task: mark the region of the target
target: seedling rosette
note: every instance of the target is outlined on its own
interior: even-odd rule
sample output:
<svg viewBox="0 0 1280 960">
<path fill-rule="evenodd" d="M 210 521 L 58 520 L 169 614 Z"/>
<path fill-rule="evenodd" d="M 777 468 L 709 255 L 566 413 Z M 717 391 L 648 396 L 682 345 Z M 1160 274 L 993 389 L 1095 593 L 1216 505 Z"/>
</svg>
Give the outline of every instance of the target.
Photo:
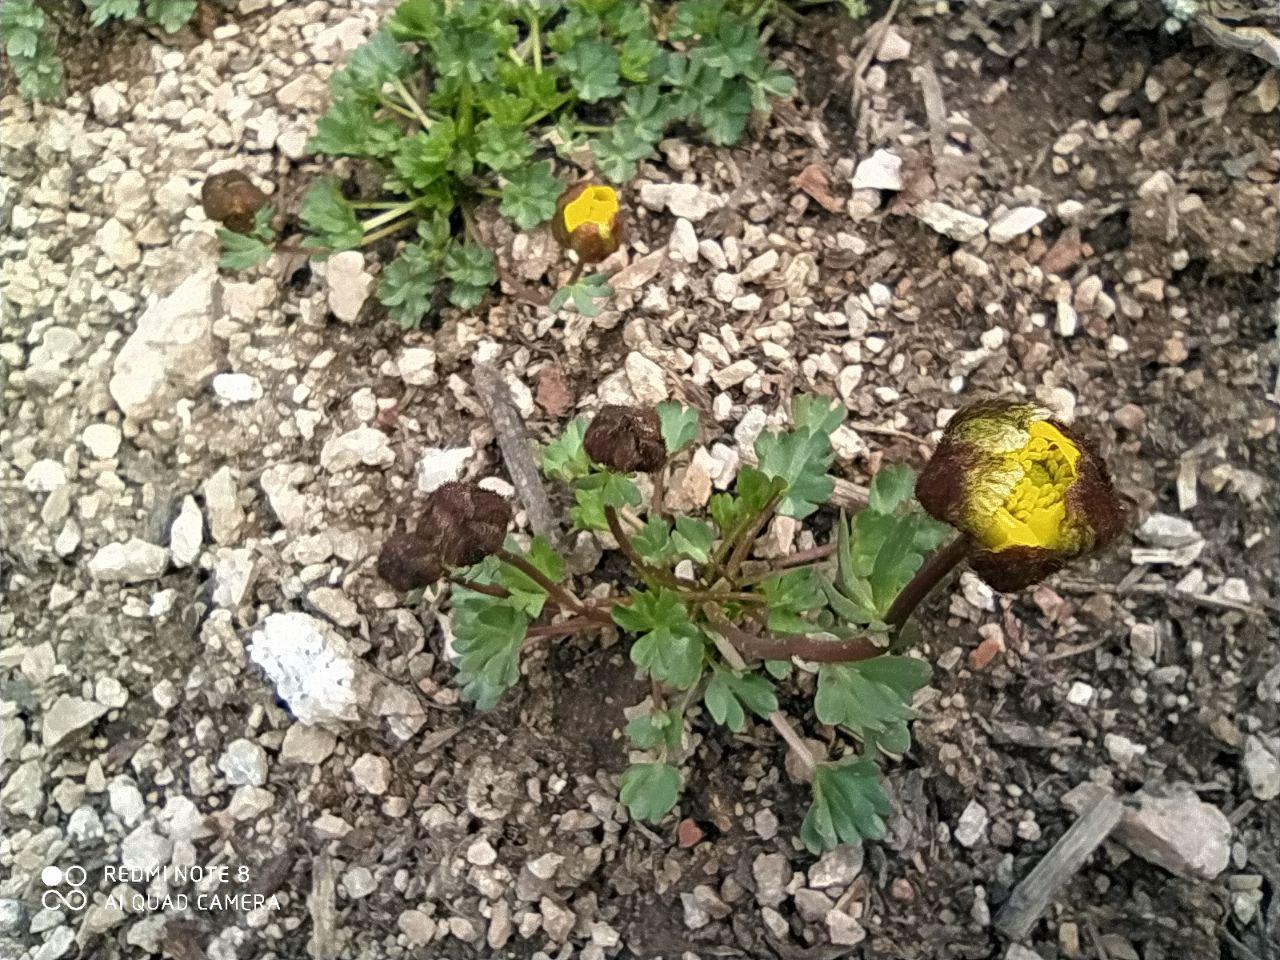
<svg viewBox="0 0 1280 960">
<path fill-rule="evenodd" d="M 690 724 L 716 724 L 735 734 L 760 721 L 772 725 L 796 754 L 812 785 L 812 803 L 799 834 L 811 852 L 882 836 L 891 809 L 881 782 L 880 763 L 909 751 L 913 697 L 930 681 L 930 665 L 910 651 L 915 633 L 904 628 L 921 602 L 965 560 L 1002 586 L 1042 575 L 1049 558 L 1059 566 L 1103 545 L 1119 530 L 1120 506 L 1103 466 L 1082 441 L 1034 407 L 991 403 L 959 413 L 918 482 L 907 466 L 885 466 L 873 479 L 865 508 L 836 518 L 830 542 L 778 560 L 757 559 L 756 544 L 775 517 L 810 518 L 826 507 L 835 489 L 831 436 L 846 412 L 822 397 L 800 397 L 793 404 L 791 429 L 763 432 L 753 445 L 757 465 L 741 468 L 732 490 L 712 496 L 704 515 L 671 514 L 663 500 L 669 473 L 687 457 L 701 430 L 696 412 L 672 401 L 651 409 L 606 405 L 591 419 L 577 418 L 542 452 L 543 471 L 573 490 L 572 523 L 626 556 L 630 579 L 606 596 L 582 594 L 550 542 L 503 537 L 510 514 L 498 497 L 469 484 L 451 484 L 430 495 L 414 531 L 389 538 L 378 566 L 384 578 L 402 591 L 428 586 L 442 577 L 452 585 L 451 618 L 458 684 L 478 708 L 491 709 L 521 676 L 521 654 L 529 645 L 559 637 L 620 632 L 629 645 L 629 657 L 653 689 L 625 726 L 633 761 L 620 780 L 620 798 L 635 818 L 659 822 L 680 802 Z M 797 669 L 817 674 L 812 719 L 835 731 L 836 756 L 818 759 L 779 705 L 779 687 Z M 1025 548 L 1042 551 L 1028 567 Z"/>
</svg>

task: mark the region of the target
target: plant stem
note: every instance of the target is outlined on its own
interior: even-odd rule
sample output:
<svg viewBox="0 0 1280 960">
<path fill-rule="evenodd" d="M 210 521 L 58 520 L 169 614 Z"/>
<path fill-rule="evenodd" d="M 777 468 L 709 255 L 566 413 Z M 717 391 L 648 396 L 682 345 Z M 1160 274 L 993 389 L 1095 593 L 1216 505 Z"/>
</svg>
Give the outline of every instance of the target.
<svg viewBox="0 0 1280 960">
<path fill-rule="evenodd" d="M 499 586 L 479 583 L 451 574 L 446 577 L 452 585 L 478 593 L 500 599 L 506 599 L 510 597 L 509 591 Z"/>
<path fill-rule="evenodd" d="M 763 660 L 788 660 L 794 656 L 816 663 L 844 663 L 870 659 L 886 652 L 885 648 L 877 645 L 867 638 L 857 638 L 853 640 L 822 640 L 799 634 L 782 634 L 766 637 L 755 635 L 730 622 L 715 603 L 704 603 L 702 609 L 709 622 L 727 637 L 733 646 L 745 653 Z"/>
<path fill-rule="evenodd" d="M 531 10 L 529 23 L 530 27 L 530 38 L 534 72 L 540 75 L 542 68 L 540 22 L 536 5 Z"/>
<path fill-rule="evenodd" d="M 737 570 L 748 556 L 757 537 L 772 517 L 782 496 L 782 491 L 775 493 L 749 526 L 745 528 L 737 537 L 733 550 L 725 567 L 725 574 L 728 578 L 732 579 Z"/>
<path fill-rule="evenodd" d="M 382 213 L 361 222 L 361 227 L 366 233 L 376 229 L 412 211 L 417 205 L 418 201 L 411 200 L 393 204 Z"/>
<path fill-rule="evenodd" d="M 410 92 L 401 79 L 393 78 L 391 82 L 393 88 L 400 96 L 418 121 L 425 129 L 430 130 L 433 123 L 422 106 Z"/>
<path fill-rule="evenodd" d="M 578 259 L 575 264 L 572 274 L 566 286 L 571 286 L 578 282 L 585 268 L 585 261 Z"/>
<path fill-rule="evenodd" d="M 810 775 L 815 771 L 817 763 L 810 749 L 785 715 L 779 710 L 773 712 L 769 717 L 770 723 L 795 754 L 800 758 L 801 762 Z"/>
<path fill-rule="evenodd" d="M 381 105 L 390 109 L 409 120 L 420 123 L 420 118 L 414 113 L 389 98 L 385 96 L 379 96 L 378 101 Z"/>
<path fill-rule="evenodd" d="M 967 537 L 961 534 L 932 554 L 897 596 L 886 615 L 884 620 L 895 634 L 902 628 L 919 605 L 946 576 L 968 556 L 971 545 Z"/>
<path fill-rule="evenodd" d="M 653 493 L 651 499 L 651 510 L 670 523 L 671 518 L 665 507 L 666 479 L 668 465 L 664 463 L 661 468 L 652 475 L 653 485 Z"/>
<path fill-rule="evenodd" d="M 585 617 L 574 617 L 557 623 L 540 625 L 532 627 L 526 632 L 524 645 L 528 646 L 541 639 L 554 638 L 598 631 L 602 624 L 597 620 Z"/>
<path fill-rule="evenodd" d="M 541 571 L 527 560 L 504 549 L 500 549 L 495 554 L 501 561 L 518 570 L 541 587 L 562 609 L 575 611 L 581 615 L 595 620 L 599 623 L 612 623 L 611 617 L 606 613 L 589 607 L 563 587 L 551 580 Z"/>
<path fill-rule="evenodd" d="M 603 510 L 610 532 L 618 543 L 620 548 L 642 579 L 652 584 L 659 584 L 679 590 L 682 586 L 675 577 L 666 571 L 655 568 L 645 562 L 623 528 L 617 510 L 611 505 L 606 505 Z"/>
<path fill-rule="evenodd" d="M 366 235 L 361 242 L 360 246 L 362 247 L 370 245 L 411 225 L 413 219 L 407 218 L 398 221 Z"/>
</svg>

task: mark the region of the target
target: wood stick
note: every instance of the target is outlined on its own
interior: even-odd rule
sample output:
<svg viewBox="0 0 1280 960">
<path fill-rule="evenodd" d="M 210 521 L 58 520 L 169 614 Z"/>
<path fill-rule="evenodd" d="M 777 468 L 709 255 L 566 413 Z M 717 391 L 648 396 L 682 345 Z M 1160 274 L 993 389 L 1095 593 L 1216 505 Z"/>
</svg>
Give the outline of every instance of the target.
<svg viewBox="0 0 1280 960">
<path fill-rule="evenodd" d="M 527 513 L 532 531 L 555 541 L 558 537 L 559 531 L 542 476 L 533 454 L 531 441 L 507 384 L 495 364 L 485 361 L 474 364 L 473 386 L 480 397 L 492 423 L 510 478 Z"/>
<path fill-rule="evenodd" d="M 994 926 L 1012 941 L 1019 941 L 1026 937 L 1051 900 L 1079 869 L 1093 852 L 1119 824 L 1123 811 L 1123 805 L 1112 796 L 1103 796 L 1078 819 L 1014 890 L 994 920 Z"/>
</svg>

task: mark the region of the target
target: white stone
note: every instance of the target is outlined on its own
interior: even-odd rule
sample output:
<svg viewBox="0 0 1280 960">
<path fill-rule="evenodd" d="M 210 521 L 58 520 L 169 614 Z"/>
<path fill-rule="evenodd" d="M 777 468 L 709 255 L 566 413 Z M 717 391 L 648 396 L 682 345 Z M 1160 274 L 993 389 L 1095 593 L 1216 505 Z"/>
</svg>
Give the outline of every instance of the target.
<svg viewBox="0 0 1280 960">
<path fill-rule="evenodd" d="M 109 390 L 120 409 L 131 418 L 148 419 L 167 412 L 178 398 L 194 395 L 218 370 L 220 351 L 213 335 L 213 325 L 219 311 L 215 273 L 203 272 L 186 279 L 174 292 L 155 303 L 145 311 L 114 361 Z"/>
<path fill-rule="evenodd" d="M 669 242 L 669 248 L 672 259 L 691 264 L 697 262 L 699 241 L 691 221 L 682 217 L 677 219 Z"/>
<path fill-rule="evenodd" d="M 23 478 L 23 486 L 29 493 L 49 493 L 67 483 L 67 476 L 65 468 L 57 461 L 50 459 L 43 459 L 35 462 L 26 472 Z"/>
<path fill-rule="evenodd" d="M 896 27 L 890 25 L 886 30 L 876 54 L 876 59 L 883 63 L 900 61 L 909 58 L 912 47 L 910 42 L 903 37 Z"/>
<path fill-rule="evenodd" d="M 1077 706 L 1087 706 L 1093 701 L 1096 691 L 1091 685 L 1082 681 L 1075 681 L 1070 688 L 1067 695 L 1068 702 Z"/>
<path fill-rule="evenodd" d="M 1014 208 L 1001 215 L 991 224 L 988 235 L 993 243 L 1005 244 L 1034 228 L 1046 218 L 1046 213 L 1038 208 L 1027 206 Z"/>
<path fill-rule="evenodd" d="M 813 889 L 844 888 L 851 884 L 861 871 L 863 867 L 865 851 L 861 844 L 842 844 L 822 855 L 808 870 L 808 885 Z"/>
<path fill-rule="evenodd" d="M 221 544 L 235 544 L 240 540 L 246 517 L 238 502 L 238 487 L 233 470 L 228 466 L 222 466 L 202 486 L 211 534 L 215 542 Z"/>
<path fill-rule="evenodd" d="M 146 811 L 145 801 L 140 790 L 134 781 L 128 777 L 121 776 L 114 779 L 107 785 L 108 801 L 111 810 L 127 828 L 132 828 L 140 822 Z"/>
<path fill-rule="evenodd" d="M 131 832 L 122 842 L 120 850 L 120 862 L 127 870 L 156 871 L 169 863 L 173 850 L 174 842 L 154 832 L 150 824 L 143 824 Z"/>
<path fill-rule="evenodd" d="M 264 470 L 260 478 L 260 484 L 271 508 L 276 517 L 286 529 L 294 530 L 304 528 L 307 516 L 307 498 L 295 487 L 310 478 L 312 471 L 308 465 L 286 462 L 273 464 Z"/>
<path fill-rule="evenodd" d="M 313 765 L 320 764 L 332 754 L 336 745 L 336 736 L 330 730 L 301 723 L 295 723 L 288 728 L 281 746 L 281 758 L 284 762 Z"/>
<path fill-rule="evenodd" d="M 169 555 L 167 549 L 136 538 L 132 538 L 127 541 L 111 543 L 99 549 L 89 562 L 88 569 L 93 578 L 105 582 L 132 583 L 159 578 L 168 566 Z"/>
<path fill-rule="evenodd" d="M 199 555 L 203 544 L 203 516 L 194 498 L 188 494 L 183 499 L 178 515 L 173 522 L 170 529 L 170 548 L 175 567 L 186 567 L 193 563 Z"/>
<path fill-rule="evenodd" d="M 259 381 L 251 375 L 240 373 L 224 373 L 215 376 L 212 384 L 215 394 L 223 401 L 228 404 L 239 403 L 250 403 L 262 398 L 263 394 L 263 389 Z"/>
<path fill-rule="evenodd" d="M 335 473 L 350 469 L 362 464 L 371 467 L 386 467 L 393 463 L 395 458 L 388 436 L 380 430 L 366 426 L 361 426 L 344 434 L 332 438 L 326 442 L 320 453 L 321 466 L 327 471 Z"/>
<path fill-rule="evenodd" d="M 94 698 L 101 704 L 112 709 L 121 709 L 127 704 L 129 697 L 128 691 L 118 679 L 110 676 L 102 676 L 97 679 L 94 688 Z"/>
<path fill-rule="evenodd" d="M 358 864 L 347 868 L 343 875 L 341 883 L 344 892 L 349 899 L 361 899 L 373 893 L 378 887 L 371 870 Z"/>
<path fill-rule="evenodd" d="M 218 761 L 217 766 L 223 773 L 228 783 L 233 786 L 249 785 L 260 786 L 265 784 L 268 772 L 268 764 L 265 750 L 255 742 L 242 737 L 229 743 Z"/>
<path fill-rule="evenodd" d="M 42 788 L 44 777 L 43 769 L 38 759 L 32 759 L 24 762 L 11 772 L 0 789 L 0 806 L 12 813 L 32 819 L 36 817 L 43 808 L 45 800 Z"/>
<path fill-rule="evenodd" d="M 641 203 L 655 211 L 669 210 L 674 215 L 695 222 L 702 220 L 711 212 L 722 204 L 720 198 L 703 190 L 697 184 L 675 183 L 656 183 L 647 181 L 640 184 L 639 195 Z"/>
<path fill-rule="evenodd" d="M 938 232 L 958 242 L 968 242 L 982 235 L 988 227 L 988 220 L 977 217 L 938 201 L 930 201 L 921 208 L 918 215 L 921 222 Z"/>
<path fill-rule="evenodd" d="M 375 278 L 364 270 L 365 262 L 363 252 L 356 250 L 338 252 L 329 258 L 326 265 L 326 280 L 329 310 L 342 322 L 351 323 L 357 319 L 373 288 Z"/>
<path fill-rule="evenodd" d="M 262 787 L 250 785 L 242 785 L 235 791 L 227 808 L 228 813 L 235 819 L 239 821 L 255 820 L 270 810 L 274 805 L 274 795 L 268 790 Z"/>
<path fill-rule="evenodd" d="M 1108 733 L 1104 738 L 1104 744 L 1112 761 L 1122 767 L 1127 767 L 1147 753 L 1147 747 L 1118 734 Z"/>
<path fill-rule="evenodd" d="M 365 792 L 377 796 L 385 794 L 390 787 L 391 771 L 390 762 L 384 757 L 370 753 L 365 753 L 360 756 L 351 767 L 351 774 L 356 786 Z"/>
<path fill-rule="evenodd" d="M 436 359 L 435 351 L 425 348 L 405 348 L 397 359 L 397 368 L 400 378 L 409 386 L 431 386 L 437 382 L 437 375 L 435 371 Z"/>
<path fill-rule="evenodd" d="M 888 150 L 878 149 L 871 156 L 864 159 L 859 163 L 850 184 L 855 189 L 872 189 L 898 191 L 902 189 L 902 179 L 901 175 L 902 159 Z"/>
<path fill-rule="evenodd" d="M 971 800 L 962 813 L 954 831 L 954 837 L 958 843 L 967 848 L 973 847 L 985 835 L 989 821 L 989 816 L 985 807 L 976 800 Z"/>
<path fill-rule="evenodd" d="M 137 265 L 141 258 L 141 250 L 129 229 L 113 216 L 105 222 L 95 235 L 95 241 L 105 257 L 118 269 L 126 270 Z"/>
<path fill-rule="evenodd" d="M 363 694 L 359 680 L 360 666 L 345 640 L 321 620 L 300 612 L 272 613 L 253 635 L 248 651 L 251 660 L 261 666 L 276 687 L 277 693 L 299 721 L 312 725 L 338 721 L 353 721 L 359 718 L 360 698 Z"/>
<path fill-rule="evenodd" d="M 124 96 L 110 84 L 105 84 L 94 88 L 91 95 L 94 115 L 105 124 L 114 125 L 123 117 L 128 108 L 128 103 Z"/>
<path fill-rule="evenodd" d="M 466 465 L 474 456 L 475 451 L 470 445 L 456 448 L 444 448 L 432 447 L 424 449 L 418 459 L 415 471 L 418 490 L 423 493 L 430 493 L 447 482 L 456 481 L 461 477 Z"/>
<path fill-rule="evenodd" d="M 1264 742 L 1259 736 L 1251 735 L 1246 742 L 1243 764 L 1247 780 L 1254 798 L 1263 802 L 1272 800 L 1280 795 L 1280 759 Z"/>
<path fill-rule="evenodd" d="M 85 428 L 81 435 L 81 440 L 86 448 L 95 459 L 104 460 L 113 458 L 118 451 L 122 440 L 122 435 L 120 429 L 112 424 L 102 423 L 94 423 Z"/>
<path fill-rule="evenodd" d="M 632 394 L 641 405 L 652 405 L 668 399 L 669 393 L 662 368 L 639 351 L 633 351 L 627 355 L 624 366 Z"/>
</svg>

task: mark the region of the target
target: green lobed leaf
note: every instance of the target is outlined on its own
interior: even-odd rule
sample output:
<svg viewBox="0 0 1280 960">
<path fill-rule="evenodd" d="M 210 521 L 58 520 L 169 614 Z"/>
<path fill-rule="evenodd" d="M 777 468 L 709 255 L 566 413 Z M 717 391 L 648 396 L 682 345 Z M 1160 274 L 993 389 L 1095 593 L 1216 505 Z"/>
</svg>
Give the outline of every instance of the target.
<svg viewBox="0 0 1280 960">
<path fill-rule="evenodd" d="M 778 505 L 778 514 L 801 519 L 809 515 L 828 500 L 834 489 L 834 479 L 825 473 L 834 456 L 829 436 L 845 417 L 844 408 L 816 398 L 803 397 L 797 399 L 793 410 L 795 425 L 792 430 L 780 433 L 765 432 L 758 437 L 755 446 L 760 471 L 767 476 L 785 481 L 786 491 Z"/>
<path fill-rule="evenodd" d="M 522 230 L 528 230 L 549 219 L 554 215 L 559 197 L 563 191 L 563 184 L 552 174 L 552 164 L 548 161 L 542 161 L 506 173 L 500 206 L 501 213 L 510 219 Z"/>
<path fill-rule="evenodd" d="M 520 649 L 529 625 L 528 617 L 510 603 L 462 589 L 455 589 L 454 597 L 453 633 L 457 682 L 466 698 L 475 702 L 478 709 L 488 710 L 493 708 L 502 694 L 517 681 L 519 674 L 518 661 Z"/>
<path fill-rule="evenodd" d="M 653 591 L 631 592 L 631 604 L 614 604 L 611 615 L 621 629 L 640 635 L 631 647 L 631 660 L 655 678 L 680 689 L 686 689 L 696 683 L 702 672 L 706 641 L 701 631 L 691 620 L 680 596 L 671 590 L 661 588 Z"/>
<path fill-rule="evenodd" d="M 826 599 L 823 590 L 823 579 L 812 569 L 804 568 L 773 575 L 760 583 L 756 589 L 767 599 L 769 629 L 776 632 L 791 633 L 809 633 L 822 631 L 826 625 L 813 622 L 805 616 L 826 606 Z"/>
<path fill-rule="evenodd" d="M 548 307 L 555 312 L 571 302 L 576 312 L 585 317 L 594 317 L 599 315 L 602 308 L 598 305 L 597 301 L 609 298 L 613 292 L 611 287 L 606 283 L 604 274 L 593 274 L 582 278 L 575 283 L 561 288 L 552 298 Z"/>
<path fill-rule="evenodd" d="M 385 85 L 406 75 L 413 65 L 413 60 L 404 46 L 396 40 L 389 29 L 384 28 L 377 31 L 364 43 L 351 52 L 343 69 L 334 75 L 333 84 L 335 94 L 354 94 L 369 99 L 379 98 Z"/>
<path fill-rule="evenodd" d="M 490 250 L 475 244 L 451 244 L 444 255 L 443 271 L 453 284 L 450 293 L 450 301 L 462 309 L 471 309 L 478 305 L 497 278 L 494 256 Z"/>
<path fill-rule="evenodd" d="M 543 447 L 541 455 L 541 468 L 547 476 L 570 484 L 584 477 L 590 472 L 591 462 L 583 446 L 583 440 L 589 421 L 587 417 L 583 416 L 574 419 L 566 425 L 560 436 Z"/>
<path fill-rule="evenodd" d="M 557 64 L 566 71 L 579 98 L 584 102 L 591 103 L 621 95 L 619 54 L 611 45 L 601 40 L 584 39 L 577 42 L 557 58 Z"/>
<path fill-rule="evenodd" d="M 885 835 L 885 818 L 892 809 L 880 783 L 878 770 L 871 760 L 848 758 L 838 761 L 822 763 L 817 766 L 812 783 L 813 801 L 801 827 L 801 838 L 808 850 L 816 855 L 846 843 L 858 843 L 866 839 L 879 839 Z"/>
<path fill-rule="evenodd" d="M 755 673 L 737 673 L 716 665 L 704 694 L 704 702 L 713 719 L 737 734 L 745 726 L 745 711 L 748 710 L 765 720 L 778 709 L 778 705 L 773 686 L 765 677 Z"/>
<path fill-rule="evenodd" d="M 679 771 L 669 764 L 661 762 L 631 764 L 621 777 L 619 798 L 634 819 L 657 823 L 673 809 L 679 797 L 681 782 Z"/>
<path fill-rule="evenodd" d="M 146 0 L 145 11 L 148 19 L 158 24 L 168 33 L 174 33 L 190 21 L 197 8 L 197 0 Z"/>
<path fill-rule="evenodd" d="M 819 669 L 817 693 L 814 700 L 815 714 L 822 723 L 843 726 L 864 742 L 877 742 L 896 753 L 904 752 L 910 742 L 906 723 L 915 716 L 910 706 L 913 694 L 927 683 L 931 672 L 928 664 L 915 658 L 895 655 L 883 655 L 864 661 L 845 664 L 824 664 Z"/>
<path fill-rule="evenodd" d="M 405 246 L 396 258 L 383 269 L 377 289 L 378 300 L 388 308 L 390 316 L 404 328 L 411 328 L 419 325 L 429 309 L 434 288 L 440 279 L 438 254 L 424 244 L 415 243 Z"/>
<path fill-rule="evenodd" d="M 698 563 L 706 563 L 710 558 L 714 535 L 711 526 L 699 520 L 684 516 L 678 516 L 675 521 L 675 529 L 670 538 L 671 546 L 676 553 Z"/>
<path fill-rule="evenodd" d="M 111 19 L 132 19 L 138 15 L 140 7 L 140 0 L 84 0 L 86 8 L 90 11 L 90 22 L 95 26 L 101 26 Z"/>
<path fill-rule="evenodd" d="M 476 159 L 493 170 L 500 172 L 512 171 L 524 165 L 535 154 L 535 145 L 519 124 L 513 125 L 505 124 L 491 118 L 483 121 L 476 127 L 476 136 L 479 146 L 476 152 Z"/>
<path fill-rule="evenodd" d="M 709 512 L 719 531 L 721 538 L 730 539 L 735 536 L 745 523 L 765 507 L 774 494 L 785 487 L 785 479 L 774 480 L 754 467 L 742 467 L 736 480 L 734 493 L 715 494 L 709 502 Z"/>
<path fill-rule="evenodd" d="M 272 246 L 253 234 L 243 234 L 222 228 L 218 228 L 217 235 L 222 250 L 218 263 L 219 268 L 236 271 L 250 269 L 266 261 L 272 255 Z"/>
<path fill-rule="evenodd" d="M 683 731 L 683 719 L 679 710 L 673 708 L 636 717 L 629 721 L 625 731 L 633 746 L 642 750 L 661 748 L 669 754 L 676 754 L 681 746 Z"/>
<path fill-rule="evenodd" d="M 300 217 L 309 230 L 309 242 L 313 245 L 323 247 L 334 251 L 358 248 L 363 240 L 364 232 L 354 210 L 341 192 L 336 182 L 331 179 L 324 179 L 312 186 L 307 193 L 300 210 Z"/>
<path fill-rule="evenodd" d="M 608 471 L 603 471 L 589 475 L 579 481 L 574 489 L 577 506 L 571 509 L 571 519 L 578 528 L 603 531 L 609 529 L 604 511 L 604 506 L 612 506 L 616 509 L 639 506 L 642 500 L 640 492 L 633 481 L 626 476 Z"/>
<path fill-rule="evenodd" d="M 656 516 L 650 516 L 642 530 L 632 536 L 631 541 L 639 555 L 649 564 L 662 565 L 669 561 L 673 553 L 671 532 L 666 522 Z"/>
<path fill-rule="evenodd" d="M 504 562 L 500 567 L 500 582 L 512 594 L 508 602 L 532 619 L 540 615 L 547 597 L 546 590 L 526 574 Z M 535 536 L 527 550 L 522 549 L 516 539 L 509 535 L 503 547 L 510 553 L 522 557 L 553 583 L 559 583 L 566 578 L 566 563 L 543 536 Z"/>
<path fill-rule="evenodd" d="M 699 421 L 697 409 L 685 406 L 675 401 L 664 401 L 657 405 L 663 441 L 669 455 L 674 455 L 697 438 Z"/>
<path fill-rule="evenodd" d="M 914 497 L 915 473 L 909 466 L 896 464 L 882 467 L 874 477 L 870 489 L 868 508 L 876 513 L 891 514 L 896 512 L 900 506 L 910 501 Z"/>
<path fill-rule="evenodd" d="M 307 149 L 313 153 L 334 156 L 353 156 L 386 159 L 395 153 L 403 138 L 402 130 L 392 120 L 376 117 L 374 104 L 354 96 L 336 97 L 325 115 L 317 120 L 316 129 L 308 142 Z"/>
</svg>

